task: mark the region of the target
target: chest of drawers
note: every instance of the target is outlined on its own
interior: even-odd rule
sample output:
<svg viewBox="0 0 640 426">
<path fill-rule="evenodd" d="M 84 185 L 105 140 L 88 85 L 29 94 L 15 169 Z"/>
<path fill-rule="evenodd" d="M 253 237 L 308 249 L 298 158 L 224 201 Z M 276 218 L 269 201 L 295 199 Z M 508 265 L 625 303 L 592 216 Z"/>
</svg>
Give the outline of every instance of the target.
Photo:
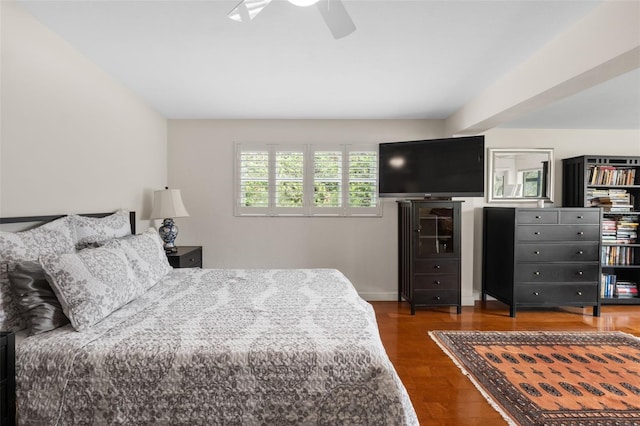
<svg viewBox="0 0 640 426">
<path fill-rule="evenodd" d="M 488 295 L 508 304 L 510 308 L 510 316 L 514 317 L 518 307 L 593 306 L 593 316 L 599 316 L 600 241 L 601 215 L 599 210 L 584 208 L 556 208 L 544 209 L 485 207 L 483 213 L 483 263 L 482 296 L 483 302 Z"/>
</svg>

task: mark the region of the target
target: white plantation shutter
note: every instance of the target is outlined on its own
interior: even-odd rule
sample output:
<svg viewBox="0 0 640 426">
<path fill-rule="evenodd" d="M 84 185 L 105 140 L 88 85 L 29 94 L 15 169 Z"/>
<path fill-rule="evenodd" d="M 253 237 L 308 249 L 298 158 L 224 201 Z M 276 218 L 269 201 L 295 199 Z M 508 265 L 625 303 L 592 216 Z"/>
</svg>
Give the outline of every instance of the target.
<svg viewBox="0 0 640 426">
<path fill-rule="evenodd" d="M 269 149 L 248 149 L 237 152 L 237 163 L 238 173 L 236 178 L 237 186 L 237 199 L 236 210 L 241 213 L 248 214 L 267 214 L 269 206 Z"/>
<path fill-rule="evenodd" d="M 381 211 L 377 194 L 377 146 L 335 145 L 336 146 L 317 145 L 239 144 L 235 146 L 236 157 L 235 172 L 235 214 L 240 216 L 251 215 L 261 215 L 284 216 L 288 215 L 325 216 L 381 216 Z"/>
<path fill-rule="evenodd" d="M 349 156 L 348 191 L 348 208 L 351 214 L 374 214 L 378 207 L 377 180 L 378 170 L 377 150 L 354 147 L 350 147 L 348 152 Z"/>
<path fill-rule="evenodd" d="M 343 153 L 340 148 L 327 150 L 312 147 L 313 163 L 313 201 L 311 211 L 315 214 L 325 214 L 338 215 L 342 214 L 343 198 Z"/>
</svg>

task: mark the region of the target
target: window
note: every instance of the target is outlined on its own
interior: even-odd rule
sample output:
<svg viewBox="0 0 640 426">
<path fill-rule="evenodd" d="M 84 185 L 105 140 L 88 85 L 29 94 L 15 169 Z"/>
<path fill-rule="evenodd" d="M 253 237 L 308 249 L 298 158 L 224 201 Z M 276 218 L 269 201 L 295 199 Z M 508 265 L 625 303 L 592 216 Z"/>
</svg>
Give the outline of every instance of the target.
<svg viewBox="0 0 640 426">
<path fill-rule="evenodd" d="M 341 145 L 337 146 L 264 144 L 258 145 L 236 144 L 235 205 L 235 214 L 243 216 L 253 215 L 270 216 L 292 215 L 297 216 L 381 216 L 377 193 L 377 146 Z"/>
</svg>

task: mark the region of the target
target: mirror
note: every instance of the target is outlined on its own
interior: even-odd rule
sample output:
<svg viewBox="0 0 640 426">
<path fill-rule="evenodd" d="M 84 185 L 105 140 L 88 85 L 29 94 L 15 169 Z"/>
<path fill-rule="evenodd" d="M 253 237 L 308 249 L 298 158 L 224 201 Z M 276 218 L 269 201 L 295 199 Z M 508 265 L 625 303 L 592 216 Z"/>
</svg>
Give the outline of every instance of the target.
<svg viewBox="0 0 640 426">
<path fill-rule="evenodd" d="M 553 149 L 525 149 L 489 148 L 488 202 L 516 202 L 546 200 L 552 202 L 553 192 L 554 170 Z"/>
</svg>

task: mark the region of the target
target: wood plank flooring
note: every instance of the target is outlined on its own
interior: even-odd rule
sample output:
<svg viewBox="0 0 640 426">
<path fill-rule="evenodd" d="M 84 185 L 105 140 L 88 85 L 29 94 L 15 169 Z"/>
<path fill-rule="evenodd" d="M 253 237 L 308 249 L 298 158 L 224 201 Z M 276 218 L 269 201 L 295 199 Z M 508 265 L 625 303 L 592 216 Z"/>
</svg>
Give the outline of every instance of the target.
<svg viewBox="0 0 640 426">
<path fill-rule="evenodd" d="M 407 389 L 422 425 L 505 425 L 505 421 L 486 401 L 480 393 L 426 333 L 432 330 L 468 330 L 501 331 L 511 330 L 534 331 L 556 330 L 569 331 L 589 330 L 598 331 L 618 330 L 640 337 L 640 306 L 602 306 L 600 318 L 592 317 L 592 308 L 564 308 L 519 310 L 515 318 L 509 317 L 507 306 L 499 302 L 477 302 L 475 307 L 463 307 L 461 315 L 457 315 L 454 308 L 426 308 L 418 309 L 415 316 L 411 316 L 408 302 L 372 302 L 377 317 L 382 341 L 390 358 Z"/>
</svg>

